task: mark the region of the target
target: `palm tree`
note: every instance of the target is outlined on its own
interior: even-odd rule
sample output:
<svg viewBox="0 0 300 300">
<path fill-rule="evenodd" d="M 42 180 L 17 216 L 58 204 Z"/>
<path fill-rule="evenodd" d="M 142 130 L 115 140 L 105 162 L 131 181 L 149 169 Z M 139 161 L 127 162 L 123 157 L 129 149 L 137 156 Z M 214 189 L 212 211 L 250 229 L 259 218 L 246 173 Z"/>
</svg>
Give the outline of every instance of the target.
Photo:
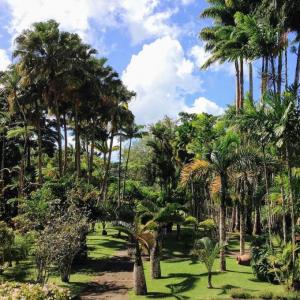
<svg viewBox="0 0 300 300">
<path fill-rule="evenodd" d="M 195 160 L 190 164 L 194 164 L 193 171 L 194 172 L 198 170 L 202 172 L 204 170 L 210 170 L 219 178 L 220 196 L 219 219 L 219 243 L 221 247 L 220 250 L 220 271 L 226 271 L 225 245 L 226 243 L 226 234 L 225 221 L 226 205 L 228 194 L 228 168 L 233 164 L 236 159 L 236 154 L 235 152 L 239 143 L 239 138 L 236 134 L 231 131 L 227 131 L 225 135 L 220 137 L 214 142 L 212 146 L 212 150 L 207 154 L 205 160 Z"/>
<path fill-rule="evenodd" d="M 124 133 L 126 138 L 129 139 L 129 145 L 127 151 L 127 155 L 125 164 L 125 168 L 123 178 L 123 188 L 122 199 L 124 199 L 124 197 L 126 186 L 127 174 L 129 161 L 130 157 L 130 153 L 133 139 L 137 139 L 141 138 L 146 135 L 147 132 L 141 130 L 145 128 L 144 127 L 143 125 L 130 124 L 130 125 L 124 128 Z"/>
<path fill-rule="evenodd" d="M 212 270 L 214 263 L 215 260 L 220 250 L 220 247 L 218 243 L 214 243 L 210 238 L 206 237 L 196 241 L 194 247 L 192 251 L 192 255 L 199 257 L 199 258 L 205 265 L 207 269 L 208 275 L 208 288 L 213 288 L 211 280 L 212 278 Z"/>
<path fill-rule="evenodd" d="M 182 208 L 180 205 L 173 203 L 169 203 L 165 206 L 161 207 L 152 201 L 143 201 L 137 205 L 137 212 L 141 219 L 146 218 L 149 220 L 144 226 L 144 228 L 153 231 L 154 240 L 154 244 L 151 250 L 150 255 L 151 271 L 151 275 L 152 279 L 157 279 L 161 278 L 160 254 L 161 250 L 160 248 L 161 242 L 161 235 L 163 226 L 165 226 L 169 223 L 174 223 L 178 224 L 183 223 L 185 219 Z"/>
<path fill-rule="evenodd" d="M 115 229 L 124 233 L 128 235 L 131 241 L 133 242 L 135 251 L 134 254 L 134 260 L 133 279 L 134 289 L 135 295 L 147 295 L 147 288 L 141 254 L 140 243 L 144 246 L 149 247 L 147 241 L 143 238 L 143 234 L 144 230 L 140 225 L 137 219 L 136 219 L 133 224 L 114 226 Z"/>
</svg>

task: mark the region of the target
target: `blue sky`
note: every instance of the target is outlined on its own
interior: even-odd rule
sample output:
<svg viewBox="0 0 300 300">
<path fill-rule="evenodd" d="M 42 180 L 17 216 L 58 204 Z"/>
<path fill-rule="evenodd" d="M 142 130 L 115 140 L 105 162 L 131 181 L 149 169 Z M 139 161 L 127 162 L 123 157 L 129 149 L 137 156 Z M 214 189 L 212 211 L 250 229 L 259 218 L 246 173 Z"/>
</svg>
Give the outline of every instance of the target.
<svg viewBox="0 0 300 300">
<path fill-rule="evenodd" d="M 203 44 L 198 38 L 198 33 L 209 21 L 199 19 L 199 14 L 207 4 L 204 0 L 25 0 L 0 0 L 0 69 L 5 69 L 10 61 L 14 38 L 23 30 L 27 28 L 34 22 L 46 20 L 51 18 L 57 20 L 61 25 L 61 29 L 79 33 L 84 41 L 89 43 L 99 51 L 98 55 L 107 57 L 110 63 L 119 73 L 126 85 L 131 89 L 137 92 L 137 97 L 133 101 L 130 106 L 136 116 L 136 121 L 143 124 L 152 123 L 160 119 L 165 115 L 176 117 L 179 111 L 196 112 L 221 113 L 224 107 L 234 101 L 235 87 L 234 70 L 232 65 L 228 63 L 221 65 L 216 64 L 206 71 L 202 71 L 199 67 L 209 55 L 204 52 Z"/>
</svg>

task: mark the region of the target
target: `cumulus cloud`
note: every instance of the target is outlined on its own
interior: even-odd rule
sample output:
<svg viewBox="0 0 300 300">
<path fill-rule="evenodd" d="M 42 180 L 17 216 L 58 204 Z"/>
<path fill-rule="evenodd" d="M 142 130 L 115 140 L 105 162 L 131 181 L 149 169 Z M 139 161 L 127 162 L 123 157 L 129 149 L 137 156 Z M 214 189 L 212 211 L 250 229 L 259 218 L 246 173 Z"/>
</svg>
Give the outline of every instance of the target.
<svg viewBox="0 0 300 300">
<path fill-rule="evenodd" d="M 89 37 L 89 32 L 91 28 L 90 20 L 94 21 L 101 31 L 105 32 L 108 27 L 122 27 L 126 28 L 130 34 L 133 42 L 137 43 L 153 37 L 155 38 L 166 35 L 170 35 L 174 36 L 179 33 L 178 27 L 169 23 L 169 19 L 176 11 L 169 8 L 160 10 L 160 0 L 109 0 L 50 0 L 4 0 L 8 5 L 10 9 L 12 18 L 10 25 L 11 34 L 15 35 L 27 28 L 34 22 L 47 20 L 52 18 L 58 21 L 64 29 L 79 33 L 84 39 L 90 42 Z"/>
<path fill-rule="evenodd" d="M 197 114 L 202 113 L 206 113 L 214 115 L 220 115 L 224 113 L 224 108 L 221 107 L 214 102 L 205 98 L 206 97 L 200 97 L 196 99 L 191 107 L 186 107 L 184 111 L 189 113 L 193 113 Z"/>
<path fill-rule="evenodd" d="M 210 56 L 210 53 L 206 52 L 204 46 L 202 45 L 203 46 L 195 45 L 190 51 L 190 55 L 194 60 L 197 66 L 197 67 L 201 67 L 207 60 Z M 221 64 L 218 62 L 214 62 L 208 69 L 214 72 L 225 72 L 229 74 L 230 76 L 234 76 L 235 75 L 235 71 L 233 63 L 225 63 Z"/>
<path fill-rule="evenodd" d="M 186 110 L 185 97 L 201 91 L 201 80 L 193 74 L 194 68 L 193 62 L 186 57 L 182 47 L 178 40 L 168 37 L 159 38 L 152 43 L 144 45 L 141 51 L 137 54 L 132 56 L 132 59 L 124 72 L 122 78 L 126 85 L 137 93 L 137 98 L 130 103 L 130 108 L 137 117 L 137 122 L 146 124 L 155 122 L 167 115 L 171 117 L 176 117 L 179 111 Z"/>
<path fill-rule="evenodd" d="M 11 62 L 7 53 L 4 49 L 0 49 L 0 71 L 4 71 L 8 67 Z"/>
</svg>

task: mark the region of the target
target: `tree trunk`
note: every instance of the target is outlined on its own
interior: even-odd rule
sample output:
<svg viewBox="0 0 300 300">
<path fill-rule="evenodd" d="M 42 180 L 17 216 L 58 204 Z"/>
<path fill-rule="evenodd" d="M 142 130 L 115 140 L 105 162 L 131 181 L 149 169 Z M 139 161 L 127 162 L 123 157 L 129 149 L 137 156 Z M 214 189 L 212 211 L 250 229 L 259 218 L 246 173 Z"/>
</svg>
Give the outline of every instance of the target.
<svg viewBox="0 0 300 300">
<path fill-rule="evenodd" d="M 212 283 L 212 273 L 210 272 L 208 272 L 208 288 L 211 289 L 213 288 Z"/>
<path fill-rule="evenodd" d="M 62 144 L 61 129 L 60 114 L 58 102 L 57 96 L 54 97 L 55 102 L 55 106 L 56 122 L 57 137 L 58 145 L 58 161 L 59 177 L 63 176 L 62 175 Z"/>
<path fill-rule="evenodd" d="M 268 230 L 270 247 L 272 248 L 272 244 L 271 241 L 272 237 L 271 230 L 271 208 L 269 196 L 269 187 L 267 170 L 266 163 L 266 159 L 265 148 L 266 147 L 262 146 L 263 158 L 264 177 L 265 181 L 266 195 L 266 200 L 268 207 Z"/>
<path fill-rule="evenodd" d="M 240 242 L 240 255 L 244 255 L 245 253 L 245 216 L 246 218 L 245 210 L 245 206 L 243 198 L 241 201 L 240 208 Z"/>
<path fill-rule="evenodd" d="M 0 187 L 0 196 L 3 196 L 4 192 L 3 190 L 4 188 L 4 179 L 5 157 L 5 149 L 6 145 L 5 140 L 5 134 L 3 131 L 2 136 L 2 143 L 1 160 L 1 165 L 0 180 L 1 178 Z"/>
<path fill-rule="evenodd" d="M 93 131 L 91 143 L 90 158 L 89 165 L 88 178 L 88 182 L 90 183 L 92 179 L 93 167 L 94 156 L 95 142 L 95 129 L 93 129 Z"/>
<path fill-rule="evenodd" d="M 285 191 L 282 179 L 281 182 L 281 187 L 282 203 L 282 209 L 283 213 L 282 217 L 283 233 L 283 239 L 285 246 L 287 242 L 287 237 L 286 220 L 286 203 Z"/>
<path fill-rule="evenodd" d="M 225 204 L 226 198 L 226 184 L 227 186 L 226 179 L 226 175 L 224 174 L 220 174 L 221 178 L 221 202 L 219 212 L 219 243 L 221 248 L 220 251 L 220 270 L 221 272 L 226 271 L 226 259 L 225 254 L 226 234 L 226 225 L 225 218 L 226 208 Z"/>
<path fill-rule="evenodd" d="M 111 132 L 110 143 L 108 157 L 106 165 L 106 168 L 103 180 L 103 182 L 101 190 L 101 198 L 105 201 L 106 198 L 107 184 L 108 179 L 109 175 L 111 159 L 113 144 L 114 137 L 114 133 L 113 131 Z"/>
<path fill-rule="evenodd" d="M 180 224 L 176 224 L 176 240 L 178 241 L 180 238 L 181 227 Z"/>
<path fill-rule="evenodd" d="M 63 120 L 64 134 L 64 159 L 63 172 L 65 175 L 67 170 L 68 156 L 68 144 L 67 127 L 66 119 L 66 115 L 64 112 L 63 116 Z"/>
<path fill-rule="evenodd" d="M 285 88 L 287 91 L 288 85 L 288 48 L 286 45 L 285 52 Z"/>
<path fill-rule="evenodd" d="M 272 76 L 272 82 L 273 88 L 273 92 L 276 93 L 276 74 L 275 67 L 274 56 L 272 56 L 271 59 Z"/>
<path fill-rule="evenodd" d="M 77 179 L 79 179 L 81 175 L 81 166 L 80 147 L 80 142 L 79 129 L 78 110 L 78 102 L 76 99 L 75 106 L 75 155 L 76 171 L 76 175 Z"/>
<path fill-rule="evenodd" d="M 295 232 L 295 222 L 294 203 L 294 196 L 292 180 L 292 171 L 291 166 L 289 149 L 287 143 L 286 145 L 286 156 L 288 171 L 288 176 L 290 192 L 290 199 L 291 219 L 291 226 L 292 244 L 292 258 L 293 266 L 295 266 L 296 258 L 295 253 L 296 249 Z"/>
<path fill-rule="evenodd" d="M 253 102 L 253 69 L 252 62 L 249 62 L 249 96 L 251 101 Z"/>
<path fill-rule="evenodd" d="M 235 203 L 233 207 L 232 207 L 231 222 L 231 232 L 234 232 L 235 231 L 236 217 L 236 205 Z"/>
<path fill-rule="evenodd" d="M 262 57 L 261 73 L 261 104 L 262 104 L 264 92 L 264 88 L 265 72 L 265 59 L 266 58 Z"/>
<path fill-rule="evenodd" d="M 236 80 L 236 113 L 238 114 L 240 107 L 239 108 L 240 102 L 240 76 L 239 65 L 238 60 L 235 60 L 235 64 Z"/>
<path fill-rule="evenodd" d="M 153 279 L 157 279 L 161 278 L 160 256 L 159 242 L 159 238 L 157 233 L 155 234 L 154 235 L 154 240 L 155 238 L 154 244 L 151 250 L 150 256 L 151 270 L 151 278 Z"/>
<path fill-rule="evenodd" d="M 236 206 L 236 220 L 235 227 L 235 231 L 239 231 L 240 229 L 240 206 L 238 203 Z"/>
<path fill-rule="evenodd" d="M 133 277 L 134 291 L 135 295 L 146 295 L 147 293 L 147 289 L 144 271 L 143 264 L 141 256 L 140 248 L 137 240 L 135 243 L 135 259 L 134 264 Z"/>
<path fill-rule="evenodd" d="M 42 136 L 41 132 L 40 115 L 39 110 L 38 103 L 39 102 L 35 101 L 36 110 L 38 118 L 37 119 L 37 129 L 38 147 L 38 182 L 41 186 L 42 182 Z"/>
<path fill-rule="evenodd" d="M 297 95 L 299 82 L 300 68 L 300 41 L 299 43 L 297 53 L 297 59 L 295 72 L 295 76 L 294 83 L 296 93 Z"/>
<path fill-rule="evenodd" d="M 132 138 L 130 138 L 129 143 L 128 152 L 126 160 L 124 175 L 123 190 L 122 200 L 123 198 L 124 200 L 124 197 L 125 193 L 127 176 L 128 166 L 130 155 L 132 140 Z"/>
<path fill-rule="evenodd" d="M 118 204 L 120 207 L 121 203 L 121 179 L 122 163 L 122 139 L 121 134 L 120 132 L 119 139 L 119 158 L 118 175 Z"/>
<path fill-rule="evenodd" d="M 240 57 L 240 101 L 239 108 L 242 109 L 243 109 L 244 97 L 244 74 L 243 59 L 244 58 Z"/>
<path fill-rule="evenodd" d="M 283 59 L 283 51 L 281 50 L 279 51 L 278 62 L 278 69 L 277 74 L 278 72 L 277 77 L 278 75 L 277 80 L 277 92 L 280 96 L 281 92 L 282 80 L 282 75 L 283 61 L 282 63 Z"/>
<path fill-rule="evenodd" d="M 260 212 L 260 203 L 255 203 L 255 212 L 254 223 L 253 230 L 252 234 L 255 235 L 260 235 L 261 233 L 261 229 Z"/>
</svg>

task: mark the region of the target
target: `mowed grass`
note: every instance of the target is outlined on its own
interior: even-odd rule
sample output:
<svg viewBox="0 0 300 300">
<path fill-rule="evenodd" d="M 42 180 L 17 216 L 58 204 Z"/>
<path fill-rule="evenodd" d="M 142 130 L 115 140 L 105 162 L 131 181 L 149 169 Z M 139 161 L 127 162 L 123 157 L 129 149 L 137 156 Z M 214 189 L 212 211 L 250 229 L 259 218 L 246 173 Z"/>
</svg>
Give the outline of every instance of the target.
<svg viewBox="0 0 300 300">
<path fill-rule="evenodd" d="M 193 243 L 193 237 L 190 230 L 185 229 L 180 240 L 176 242 L 175 234 L 163 240 L 166 247 L 163 252 L 164 259 L 161 263 L 162 275 L 161 279 L 152 280 L 150 277 L 150 265 L 148 261 L 144 263 L 148 292 L 148 296 L 135 296 L 132 290 L 130 293 L 130 300 L 153 299 L 222 299 L 230 298 L 231 289 L 235 289 L 240 288 L 257 298 L 261 292 L 271 291 L 275 294 L 281 294 L 286 292 L 283 286 L 268 284 L 270 283 L 258 281 L 253 274 L 251 267 L 238 265 L 234 256 L 227 257 L 227 272 L 223 273 L 219 272 L 219 259 L 216 259 L 214 266 L 214 274 L 212 279 L 213 289 L 207 289 L 207 271 L 203 263 L 192 260 L 189 254 Z M 239 242 L 238 235 L 231 235 L 228 247 L 229 251 L 235 251 L 239 249 L 238 246 Z"/>
<path fill-rule="evenodd" d="M 48 282 L 57 284 L 60 286 L 65 287 L 70 289 L 72 295 L 78 295 L 87 285 L 87 283 L 91 282 L 96 275 L 99 274 L 98 269 L 101 268 L 101 264 L 108 258 L 113 256 L 124 247 L 124 240 L 116 238 L 116 231 L 112 230 L 108 230 L 108 236 L 102 236 L 100 226 L 96 226 L 96 231 L 89 233 L 87 238 L 88 252 L 88 260 L 75 264 L 72 269 L 72 272 L 69 283 L 63 283 L 60 279 L 60 275 L 54 272 L 50 275 Z M 5 281 L 28 282 L 34 282 L 36 278 L 36 271 L 33 257 L 29 257 L 29 259 L 25 261 L 21 261 L 18 265 L 13 264 L 13 267 L 7 268 L 2 276 L 0 274 L 0 282 Z"/>
</svg>

